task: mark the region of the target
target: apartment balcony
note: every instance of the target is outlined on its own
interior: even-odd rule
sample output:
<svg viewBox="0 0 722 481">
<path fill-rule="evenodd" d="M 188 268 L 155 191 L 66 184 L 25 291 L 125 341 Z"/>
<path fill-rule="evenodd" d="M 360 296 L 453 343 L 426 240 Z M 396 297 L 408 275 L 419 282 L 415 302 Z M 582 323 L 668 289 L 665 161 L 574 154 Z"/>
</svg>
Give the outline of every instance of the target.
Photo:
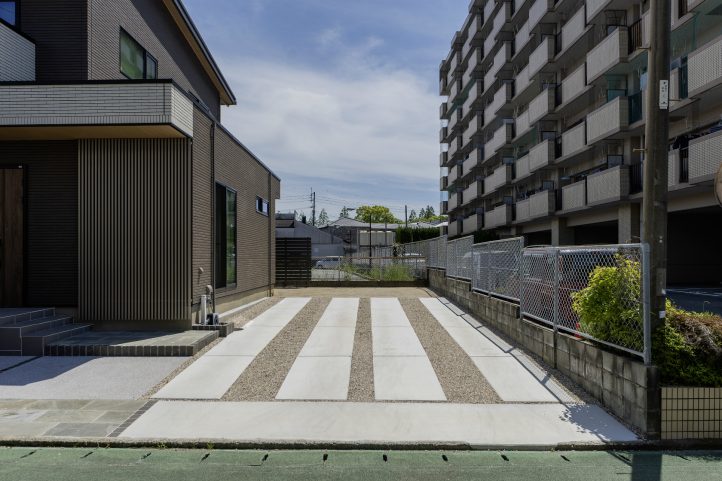
<svg viewBox="0 0 722 481">
<path fill-rule="evenodd" d="M 587 144 L 591 145 L 595 142 L 605 139 L 627 129 L 629 122 L 629 102 L 627 97 L 617 97 L 586 116 L 586 134 Z"/>
<path fill-rule="evenodd" d="M 448 206 L 449 212 L 453 212 L 455 210 L 459 207 L 459 200 L 460 194 L 458 193 L 450 193 L 448 202 Z M 449 225 L 451 226 L 451 222 Z"/>
<path fill-rule="evenodd" d="M 448 201 L 441 201 L 440 204 L 440 209 L 441 215 L 447 215 L 449 211 L 448 205 Z"/>
<path fill-rule="evenodd" d="M 511 183 L 512 179 L 512 165 L 502 165 L 493 171 L 493 173 L 484 179 L 483 191 L 485 195 L 490 194 L 502 187 Z"/>
<path fill-rule="evenodd" d="M 481 34 L 482 28 L 484 24 L 484 18 L 483 14 L 475 14 L 470 25 L 468 32 L 467 43 L 470 43 L 477 35 Z"/>
<path fill-rule="evenodd" d="M 561 56 L 568 51 L 575 43 L 581 39 L 588 30 L 585 13 L 585 7 L 582 5 L 568 21 L 563 26 L 561 30 L 561 43 L 559 47 Z"/>
<path fill-rule="evenodd" d="M 502 42 L 502 47 L 498 50 L 493 59 L 493 62 L 488 71 L 484 77 L 484 83 L 486 87 L 493 85 L 494 81 L 498 74 L 511 58 L 512 47 L 510 42 Z"/>
<path fill-rule="evenodd" d="M 476 79 L 474 83 L 468 93 L 468 96 L 463 105 L 463 112 L 466 113 L 473 111 L 475 106 L 479 105 L 482 97 L 483 91 L 483 81 L 480 79 Z"/>
<path fill-rule="evenodd" d="M 516 134 L 515 139 L 519 138 L 526 134 L 530 129 L 532 125 L 530 121 L 529 115 L 529 111 L 528 109 L 523 112 L 519 113 L 515 118 L 515 132 Z"/>
<path fill-rule="evenodd" d="M 474 233 L 478 230 L 483 227 L 483 215 L 479 214 L 472 214 L 472 215 L 463 219 L 462 231 L 462 235 L 470 235 Z"/>
<path fill-rule="evenodd" d="M 722 152 L 722 131 L 718 131 L 691 141 L 689 145 L 689 183 L 698 183 L 713 179 L 717 172 L 722 162 L 722 157 L 719 152 Z"/>
<path fill-rule="evenodd" d="M 586 122 L 583 122 L 568 130 L 562 134 L 562 158 L 566 158 L 581 152 L 586 149 L 587 145 L 586 138 Z"/>
<path fill-rule="evenodd" d="M 514 38 L 516 55 L 519 55 L 525 48 L 529 43 L 531 39 L 531 33 L 528 20 L 519 28 Z"/>
<path fill-rule="evenodd" d="M 501 32 L 504 27 L 505 23 L 510 20 L 510 10 L 505 3 L 501 7 L 494 18 L 493 17 L 492 29 L 488 37 L 495 38 Z"/>
<path fill-rule="evenodd" d="M 668 188 L 675 188 L 689 184 L 689 148 L 670 151 L 668 155 Z"/>
<path fill-rule="evenodd" d="M 450 84 L 449 91 L 449 97 L 448 97 L 450 101 L 456 103 L 457 101 L 457 97 L 459 94 L 461 90 L 461 82 L 458 80 L 454 79 Z"/>
<path fill-rule="evenodd" d="M 180 138 L 193 136 L 193 105 L 186 95 L 170 81 L 119 81 L 115 83 L 104 82 L 100 83 L 58 84 L 54 85 L 34 84 L 0 85 L 0 140 L 44 139 L 49 140 L 88 138 Z"/>
<path fill-rule="evenodd" d="M 448 237 L 451 238 L 458 236 L 460 232 L 459 226 L 459 222 L 457 221 L 450 221 L 448 225 Z M 452 210 L 451 208 L 450 211 Z"/>
<path fill-rule="evenodd" d="M 459 109 L 455 107 L 453 107 L 453 111 L 450 113 L 449 117 L 448 128 L 450 132 L 454 131 L 458 123 L 460 118 L 459 113 Z"/>
<path fill-rule="evenodd" d="M 487 160 L 494 156 L 496 152 L 510 142 L 511 142 L 513 135 L 513 125 L 509 123 L 504 123 L 500 128 L 495 131 L 492 137 L 485 145 L 485 160 Z"/>
<path fill-rule="evenodd" d="M 518 97 L 522 96 L 525 91 L 531 84 L 531 78 L 529 75 L 529 66 L 528 64 L 518 72 L 516 74 L 514 78 L 515 86 L 515 96 Z"/>
<path fill-rule="evenodd" d="M 488 0 L 485 5 L 483 13 L 484 25 L 493 23 L 493 14 L 496 7 L 496 2 L 492 0 Z"/>
<path fill-rule="evenodd" d="M 629 36 L 628 30 L 622 27 L 618 27 L 587 54 L 587 83 L 590 84 L 603 75 L 611 70 L 616 66 L 627 61 Z"/>
<path fill-rule="evenodd" d="M 450 92 L 449 89 L 449 83 L 445 74 L 442 74 L 442 77 L 440 78 L 439 85 L 439 95 L 444 96 L 448 96 Z"/>
<path fill-rule="evenodd" d="M 483 151 L 479 148 L 475 148 L 468 156 L 463 163 L 463 175 L 469 174 L 472 170 L 478 166 L 481 160 L 483 160 L 481 153 Z"/>
<path fill-rule="evenodd" d="M 689 97 L 701 97 L 709 90 L 722 84 L 722 55 L 722 36 L 720 36 L 689 54 L 688 59 L 688 91 Z"/>
<path fill-rule="evenodd" d="M 12 82 L 35 81 L 35 43 L 25 36 L 4 23 L 0 22 L 0 82 Z"/>
<path fill-rule="evenodd" d="M 529 9 L 528 18 L 528 22 L 530 31 L 533 31 L 534 29 L 548 12 L 552 11 L 557 0 L 535 0 Z"/>
<path fill-rule="evenodd" d="M 448 103 L 446 102 L 441 102 L 439 110 L 439 114 L 440 118 L 444 119 L 447 118 L 448 110 Z"/>
<path fill-rule="evenodd" d="M 462 78 L 462 83 L 465 89 L 474 81 L 475 73 L 480 69 L 480 64 L 476 62 L 476 59 L 472 56 L 468 63 L 467 69 L 465 71 Z"/>
<path fill-rule="evenodd" d="M 578 209 L 586 206 L 586 179 L 569 185 L 562 188 L 562 210 L 565 211 Z"/>
<path fill-rule="evenodd" d="M 440 191 L 443 191 L 447 189 L 449 185 L 448 178 L 448 176 L 443 176 L 441 177 L 440 178 L 440 183 L 439 188 L 440 186 Z"/>
<path fill-rule="evenodd" d="M 587 205 L 595 205 L 618 201 L 628 196 L 630 191 L 630 174 L 628 166 L 618 166 L 603 171 L 592 174 L 587 177 L 587 183 L 586 187 L 587 195 Z"/>
<path fill-rule="evenodd" d="M 545 36 L 543 40 L 529 56 L 528 71 L 528 75 L 531 80 L 536 74 L 545 69 L 548 64 L 554 59 L 554 37 L 550 36 Z"/>
<path fill-rule="evenodd" d="M 584 63 L 571 73 L 562 81 L 560 89 L 560 108 L 568 106 L 575 100 L 581 96 L 585 92 L 587 92 L 591 89 L 587 86 L 586 75 L 586 63 Z"/>
<path fill-rule="evenodd" d="M 501 86 L 495 93 L 491 102 L 486 107 L 484 110 L 484 118 L 490 121 L 496 117 L 498 113 L 511 99 L 513 89 L 511 84 L 504 82 Z"/>
<path fill-rule="evenodd" d="M 548 115 L 553 112 L 556 106 L 556 90 L 554 86 L 550 86 L 545 89 L 536 97 L 530 102 L 528 110 L 529 114 L 529 123 L 534 124 Z"/>
<path fill-rule="evenodd" d="M 461 166 L 455 164 L 449 168 L 448 179 L 448 185 L 452 185 L 461 177 L 462 173 Z"/>
<path fill-rule="evenodd" d="M 529 168 L 531 172 L 534 172 L 550 165 L 553 163 L 555 156 L 555 142 L 552 140 L 545 140 L 535 146 L 530 150 L 528 155 L 529 159 Z"/>
<path fill-rule="evenodd" d="M 448 152 L 441 152 L 440 154 L 439 163 L 440 167 L 442 167 L 446 165 L 448 161 Z"/>
<path fill-rule="evenodd" d="M 449 144 L 448 156 L 449 160 L 453 160 L 456 158 L 461 146 L 460 145 L 460 136 L 456 136 Z"/>
<path fill-rule="evenodd" d="M 447 139 L 449 132 L 449 131 L 448 127 L 441 127 L 439 133 L 439 142 L 442 143 Z"/>
<path fill-rule="evenodd" d="M 555 211 L 556 198 L 554 191 L 543 191 L 533 195 L 526 199 L 516 203 L 516 222 L 524 222 L 536 219 L 551 216 Z"/>
<path fill-rule="evenodd" d="M 591 23 L 595 18 L 599 14 L 610 4 L 612 0 L 586 0 L 586 22 Z"/>
<path fill-rule="evenodd" d="M 484 229 L 486 230 L 505 226 L 511 224 L 512 220 L 512 206 L 504 204 L 486 212 L 484 216 Z"/>
<path fill-rule="evenodd" d="M 462 195 L 463 203 L 462 205 L 467 205 L 473 201 L 479 198 L 482 194 L 482 182 L 478 181 L 475 181 L 464 190 Z"/>
<path fill-rule="evenodd" d="M 477 114 L 473 116 L 463 134 L 462 148 L 466 149 L 475 138 L 476 137 L 481 135 L 481 131 L 484 124 L 483 117 L 479 111 Z"/>
<path fill-rule="evenodd" d="M 527 154 L 522 157 L 516 160 L 514 166 L 514 181 L 519 181 L 525 179 L 531 175 L 530 162 L 529 154 Z"/>
</svg>

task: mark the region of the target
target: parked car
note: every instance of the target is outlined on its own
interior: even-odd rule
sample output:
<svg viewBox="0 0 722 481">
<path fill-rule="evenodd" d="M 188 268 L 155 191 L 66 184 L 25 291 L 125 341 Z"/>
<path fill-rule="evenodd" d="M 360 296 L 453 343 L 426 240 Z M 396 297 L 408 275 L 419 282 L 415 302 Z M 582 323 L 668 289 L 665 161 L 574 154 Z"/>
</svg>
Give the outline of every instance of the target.
<svg viewBox="0 0 722 481">
<path fill-rule="evenodd" d="M 341 258 L 326 258 L 317 261 L 314 267 L 317 269 L 339 269 L 341 266 Z"/>
</svg>

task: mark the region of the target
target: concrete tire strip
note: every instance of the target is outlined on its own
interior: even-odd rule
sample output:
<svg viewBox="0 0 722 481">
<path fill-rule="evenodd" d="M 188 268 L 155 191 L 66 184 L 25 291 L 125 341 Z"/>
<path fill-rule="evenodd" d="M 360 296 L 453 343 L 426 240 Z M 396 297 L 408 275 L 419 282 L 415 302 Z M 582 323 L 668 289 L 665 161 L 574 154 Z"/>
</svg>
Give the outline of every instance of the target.
<svg viewBox="0 0 722 481">
<path fill-rule="evenodd" d="M 276 397 L 280 400 L 346 400 L 348 397 L 354 341 L 359 303 L 359 298 L 333 298 L 299 354 L 286 377 Z"/>
<path fill-rule="evenodd" d="M 472 360 L 504 402 L 543 402 L 547 403 L 566 402 L 570 400 L 563 389 L 550 379 L 540 378 L 522 361 L 523 356 L 508 345 L 499 345 L 471 326 L 461 316 L 462 312 L 455 312 L 437 299 L 429 298 L 419 299 Z"/>
<path fill-rule="evenodd" d="M 310 302 L 311 298 L 286 298 L 247 324 L 243 330 L 234 332 L 186 369 L 155 394 L 154 398 L 165 399 L 221 399 L 228 390 L 254 359 L 295 316 Z"/>
<path fill-rule="evenodd" d="M 373 363 L 375 398 L 380 401 L 446 401 L 446 397 L 431 363 L 399 301 L 397 298 L 371 298 L 371 309 L 373 348 Z"/>
</svg>

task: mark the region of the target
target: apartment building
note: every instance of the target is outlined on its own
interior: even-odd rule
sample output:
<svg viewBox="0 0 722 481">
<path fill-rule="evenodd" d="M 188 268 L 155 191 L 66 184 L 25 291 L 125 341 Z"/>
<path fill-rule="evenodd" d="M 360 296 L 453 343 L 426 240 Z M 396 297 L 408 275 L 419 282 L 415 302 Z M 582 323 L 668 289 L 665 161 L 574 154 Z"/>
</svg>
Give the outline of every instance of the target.
<svg viewBox="0 0 722 481">
<path fill-rule="evenodd" d="M 562 245 L 596 243 L 639 242 L 646 105 L 645 97 L 650 27 L 647 1 L 615 0 L 473 0 L 462 28 L 454 35 L 450 52 L 440 66 L 441 122 L 441 211 L 450 215 L 449 237 L 471 234 L 480 229 L 494 231 L 502 236 L 524 235 L 528 244 Z M 722 159 L 722 0 L 672 0 L 671 38 L 669 173 L 669 283 L 721 282 L 722 260 L 718 246 L 722 245 L 722 211 L 714 200 L 713 179 Z"/>
<path fill-rule="evenodd" d="M 0 0 L 0 253 L 0 307 L 53 307 L 73 313 L 79 321 L 92 323 L 96 329 L 188 329 L 198 318 L 201 296 L 209 291 L 218 313 L 270 293 L 274 280 L 274 203 L 280 194 L 280 179 L 221 124 L 221 107 L 235 105 L 235 96 L 180 0 Z"/>
</svg>

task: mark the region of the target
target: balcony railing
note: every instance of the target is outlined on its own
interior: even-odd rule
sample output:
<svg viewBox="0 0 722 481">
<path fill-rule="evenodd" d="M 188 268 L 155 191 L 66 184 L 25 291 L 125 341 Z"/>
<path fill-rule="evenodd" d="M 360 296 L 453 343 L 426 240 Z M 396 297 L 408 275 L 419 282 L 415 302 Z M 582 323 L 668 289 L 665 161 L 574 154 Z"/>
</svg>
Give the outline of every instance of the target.
<svg viewBox="0 0 722 481">
<path fill-rule="evenodd" d="M 529 118 L 529 111 L 528 109 L 523 112 L 519 113 L 515 118 L 516 133 L 516 138 L 518 138 L 526 133 L 530 129 L 531 125 Z"/>
<path fill-rule="evenodd" d="M 521 222 L 544 217 L 551 215 L 555 210 L 555 206 L 556 196 L 554 191 L 543 191 L 535 194 L 524 200 L 516 202 L 516 218 L 517 222 Z"/>
<path fill-rule="evenodd" d="M 449 185 L 451 185 L 460 177 L 461 173 L 460 167 L 458 165 L 454 165 L 449 169 L 448 180 Z"/>
<path fill-rule="evenodd" d="M 561 100 L 562 104 L 566 103 L 578 96 L 586 87 L 586 63 L 584 63 L 562 81 L 561 88 Z"/>
<path fill-rule="evenodd" d="M 504 204 L 486 212 L 484 222 L 484 229 L 491 229 L 508 225 L 512 222 L 512 206 Z"/>
<path fill-rule="evenodd" d="M 448 235 L 449 237 L 453 237 L 458 236 L 460 232 L 458 224 L 459 224 L 458 221 L 450 221 L 448 225 Z M 453 210 L 450 205 L 449 210 L 449 212 Z"/>
<path fill-rule="evenodd" d="M 462 235 L 468 235 L 472 234 L 482 227 L 483 227 L 483 216 L 479 214 L 472 214 L 471 216 L 467 217 L 463 220 L 463 226 Z"/>
<path fill-rule="evenodd" d="M 722 162 L 722 158 L 719 153 L 722 152 L 722 131 L 718 131 L 691 141 L 689 145 L 688 174 L 690 183 L 698 183 L 713 178 L 719 169 Z"/>
<path fill-rule="evenodd" d="M 510 142 L 512 138 L 513 128 L 512 124 L 505 123 L 495 132 L 490 140 L 485 144 L 485 160 L 489 159 L 500 149 L 505 145 Z"/>
<path fill-rule="evenodd" d="M 494 170 L 492 174 L 484 179 L 484 193 L 489 194 L 495 191 L 499 188 L 510 183 L 512 179 L 512 165 L 503 165 Z"/>
<path fill-rule="evenodd" d="M 529 24 L 528 20 L 520 27 L 515 36 L 515 50 L 518 54 L 527 44 L 531 38 Z"/>
<path fill-rule="evenodd" d="M 496 112 L 508 102 L 511 98 L 512 89 L 511 88 L 511 84 L 507 83 L 503 83 L 500 88 L 496 92 L 492 100 L 487 106 L 484 111 L 484 118 L 492 120 L 496 116 Z"/>
<path fill-rule="evenodd" d="M 594 111 L 587 115 L 586 124 L 587 131 L 586 134 L 587 143 L 590 144 L 608 137 L 627 128 L 629 124 L 629 103 L 627 97 L 617 97 Z"/>
<path fill-rule="evenodd" d="M 457 193 L 453 193 L 449 195 L 448 206 L 450 212 L 455 210 L 459 205 L 459 194 Z M 449 225 L 451 226 L 451 222 Z"/>
<path fill-rule="evenodd" d="M 689 97 L 694 97 L 714 86 L 716 86 L 722 83 L 722 63 L 719 58 L 722 58 L 722 36 L 720 36 L 688 55 L 688 85 Z"/>
<path fill-rule="evenodd" d="M 555 142 L 552 140 L 545 140 L 532 148 L 529 152 L 529 166 L 531 173 L 549 165 L 553 162 L 555 155 Z"/>
<path fill-rule="evenodd" d="M 464 161 L 463 164 L 463 175 L 469 174 L 478 164 L 480 160 L 480 150 L 475 148 Z"/>
<path fill-rule="evenodd" d="M 516 160 L 514 167 L 514 180 L 521 180 L 531 175 L 530 164 L 530 158 L 528 154 Z"/>
<path fill-rule="evenodd" d="M 448 155 L 449 159 L 453 159 L 459 150 L 460 146 L 459 145 L 459 138 L 458 136 L 454 138 L 453 138 L 449 144 Z"/>
<path fill-rule="evenodd" d="M 35 66 L 35 44 L 30 40 L 0 21 L 0 82 L 12 82 L 35 81 L 36 77 Z"/>
<path fill-rule="evenodd" d="M 577 41 L 583 34 L 586 28 L 585 6 L 582 6 L 564 25 L 561 30 L 561 43 L 560 50 L 565 51 Z"/>
<path fill-rule="evenodd" d="M 484 19 L 484 23 L 493 21 L 492 16 L 493 12 L 496 6 L 496 2 L 494 1 L 487 1 L 484 7 L 484 13 L 483 17 Z"/>
<path fill-rule="evenodd" d="M 450 83 L 449 92 L 449 100 L 456 103 L 457 99 L 456 98 L 460 92 L 460 83 L 459 81 L 455 79 Z"/>
<path fill-rule="evenodd" d="M 587 177 L 587 203 L 591 205 L 617 201 L 629 195 L 630 189 L 630 178 L 628 166 L 618 166 L 603 171 L 592 174 Z"/>
<path fill-rule="evenodd" d="M 466 205 L 475 200 L 479 198 L 482 192 L 481 189 L 481 182 L 475 181 L 467 188 L 463 192 L 463 205 Z"/>
<path fill-rule="evenodd" d="M 607 72 L 607 71 L 621 62 L 626 62 L 628 53 L 628 30 L 624 27 L 618 27 L 587 54 L 587 81 L 589 84 Z"/>
<path fill-rule="evenodd" d="M 595 16 L 601 12 L 612 0 L 586 0 L 586 20 L 588 24 L 593 20 Z"/>
<path fill-rule="evenodd" d="M 524 92 L 529 85 L 531 84 L 531 80 L 529 74 L 529 69 L 528 64 L 515 75 L 515 93 L 517 96 Z"/>
<path fill-rule="evenodd" d="M 449 184 L 448 180 L 448 176 L 443 176 L 441 177 L 440 178 L 440 183 L 439 188 L 440 186 L 440 191 L 446 190 L 448 188 Z"/>
<path fill-rule="evenodd" d="M 568 210 L 580 208 L 586 206 L 586 179 L 569 185 L 562 188 L 562 210 Z"/>
<path fill-rule="evenodd" d="M 568 130 L 562 134 L 562 150 L 561 154 L 565 157 L 583 150 L 587 146 L 586 137 L 586 122 L 583 122 Z"/>
<path fill-rule="evenodd" d="M 476 135 L 480 134 L 483 126 L 483 120 L 482 115 L 478 114 L 473 116 L 467 128 L 463 134 L 463 148 L 465 149 L 473 139 Z"/>
<path fill-rule="evenodd" d="M 530 30 L 533 30 L 546 13 L 552 9 L 554 4 L 557 0 L 535 0 L 529 9 L 528 22 Z"/>
<path fill-rule="evenodd" d="M 529 57 L 528 70 L 529 78 L 533 78 L 546 65 L 554 58 L 554 38 L 550 36 L 546 36 L 536 49 L 532 53 Z"/>
<path fill-rule="evenodd" d="M 556 94 L 554 86 L 549 86 L 530 102 L 528 111 L 529 113 L 529 123 L 533 124 L 540 120 L 555 109 L 556 105 Z"/>
</svg>

